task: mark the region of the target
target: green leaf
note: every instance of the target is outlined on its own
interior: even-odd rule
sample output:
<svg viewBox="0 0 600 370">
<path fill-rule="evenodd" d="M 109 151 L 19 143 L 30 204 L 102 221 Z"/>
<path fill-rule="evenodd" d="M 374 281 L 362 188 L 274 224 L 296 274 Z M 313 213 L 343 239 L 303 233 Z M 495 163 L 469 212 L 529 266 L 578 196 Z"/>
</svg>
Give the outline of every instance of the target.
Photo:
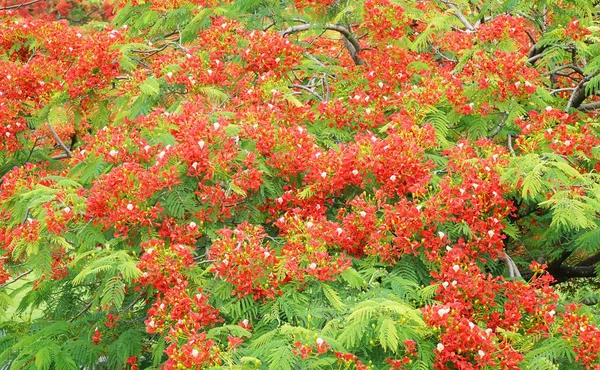
<svg viewBox="0 0 600 370">
<path fill-rule="evenodd" d="M 50 351 L 48 347 L 43 347 L 36 353 L 35 358 L 35 364 L 37 369 L 40 370 L 46 370 L 50 369 L 50 365 L 52 364 L 52 357 Z"/>
<path fill-rule="evenodd" d="M 105 283 L 102 294 L 101 303 L 101 307 L 108 307 L 117 309 L 121 308 L 124 299 L 125 293 L 125 285 L 122 280 L 118 277 L 112 277 Z"/>
<path fill-rule="evenodd" d="M 204 8 L 198 12 L 198 13 L 186 27 L 182 30 L 181 35 L 181 39 L 182 43 L 188 43 L 195 39 L 199 31 L 203 25 L 207 25 L 207 21 L 210 21 L 209 16 L 212 14 L 213 10 L 209 8 Z"/>
<path fill-rule="evenodd" d="M 394 322 L 395 321 L 388 317 L 383 317 L 380 324 L 379 331 L 379 338 L 384 351 L 388 351 L 397 352 L 399 343 L 397 330 Z"/>
<path fill-rule="evenodd" d="M 148 96 L 157 96 L 160 92 L 160 84 L 159 80 L 153 77 L 149 77 L 139 86 L 142 93 Z"/>
<path fill-rule="evenodd" d="M 334 309 L 341 311 L 345 309 L 345 306 L 340 297 L 338 293 L 326 283 L 322 283 L 321 286 L 323 290 L 323 292 L 326 298 Z"/>
<path fill-rule="evenodd" d="M 366 282 L 362 277 L 356 270 L 351 267 L 344 270 L 344 271 L 341 275 L 342 278 L 353 288 L 359 289 L 367 284 L 366 283 Z"/>
</svg>

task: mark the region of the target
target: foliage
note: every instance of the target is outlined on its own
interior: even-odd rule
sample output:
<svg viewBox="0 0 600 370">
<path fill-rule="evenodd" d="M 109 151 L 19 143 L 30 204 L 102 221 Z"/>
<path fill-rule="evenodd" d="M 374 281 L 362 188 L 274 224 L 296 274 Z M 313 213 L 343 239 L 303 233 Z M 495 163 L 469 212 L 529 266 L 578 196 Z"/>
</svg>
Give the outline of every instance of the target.
<svg viewBox="0 0 600 370">
<path fill-rule="evenodd" d="M 500 1 L 442 0 L 285 1 L 151 0 L 20 1 L 5 1 L 0 9 L 0 228 L 0 367 L 12 369 L 142 368 L 323 369 L 484 369 L 597 369 L 600 332 L 597 286 L 600 257 L 600 125 L 598 121 L 600 74 L 599 3 L 591 0 Z"/>
</svg>

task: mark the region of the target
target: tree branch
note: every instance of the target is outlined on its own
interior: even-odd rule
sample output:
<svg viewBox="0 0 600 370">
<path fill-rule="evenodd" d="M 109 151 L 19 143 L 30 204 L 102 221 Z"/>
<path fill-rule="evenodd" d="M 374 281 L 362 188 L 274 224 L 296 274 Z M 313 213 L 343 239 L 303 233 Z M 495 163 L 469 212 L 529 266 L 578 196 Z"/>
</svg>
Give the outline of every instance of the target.
<svg viewBox="0 0 600 370">
<path fill-rule="evenodd" d="M 577 109 L 584 112 L 588 112 L 593 111 L 600 108 L 600 102 L 594 102 L 596 103 L 582 104 L 577 108 Z"/>
<path fill-rule="evenodd" d="M 516 278 L 522 278 L 522 276 L 518 268 L 515 263 L 509 255 L 505 252 L 503 258 L 502 256 L 502 260 L 506 263 L 509 273 L 509 278 L 513 279 Z"/>
<path fill-rule="evenodd" d="M 599 261 L 600 263 L 600 253 L 597 253 L 597 254 L 590 257 L 578 263 L 577 266 L 589 266 L 597 264 Z"/>
<path fill-rule="evenodd" d="M 365 62 L 358 57 L 358 53 L 362 50 L 358 41 L 350 31 L 346 28 L 340 25 L 334 24 L 315 25 L 315 24 L 306 23 L 304 24 L 293 26 L 279 32 L 280 36 L 285 37 L 295 33 L 303 32 L 308 30 L 312 28 L 321 27 L 327 30 L 331 30 L 340 33 L 343 37 L 344 43 L 356 65 L 363 65 Z"/>
<path fill-rule="evenodd" d="M 71 158 L 72 154 L 70 150 L 61 140 L 56 132 L 50 124 L 51 123 L 47 123 L 48 126 L 55 139 L 59 145 L 64 151 L 67 156 Z"/>
<path fill-rule="evenodd" d="M 465 27 L 470 31 L 475 31 L 475 29 L 466 18 L 459 8 L 458 8 L 452 3 L 448 0 L 440 0 L 440 1 L 454 11 L 454 14 Z"/>
<path fill-rule="evenodd" d="M 20 274 L 12 280 L 1 285 L 0 284 L 0 289 L 2 289 L 7 286 L 13 283 L 14 283 L 32 272 L 34 270 L 32 269 L 29 270 Z"/>
<path fill-rule="evenodd" d="M 287 87 L 289 88 L 297 88 L 308 92 L 316 97 L 320 100 L 322 101 L 324 100 L 322 96 L 321 96 L 315 91 L 314 90 L 314 85 L 312 90 L 310 87 L 299 84 L 292 84 Z"/>
<path fill-rule="evenodd" d="M 94 301 L 93 297 L 88 304 L 78 313 L 75 316 L 68 320 L 69 323 L 71 323 L 79 317 L 89 310 L 92 305 Z"/>
<path fill-rule="evenodd" d="M 596 277 L 595 266 L 561 266 L 560 268 L 554 269 L 548 268 L 547 270 L 553 277 L 557 281 L 554 283 L 559 283 L 564 282 L 572 278 L 581 278 Z"/>
<path fill-rule="evenodd" d="M 12 10 L 22 8 L 20 7 L 31 5 L 41 1 L 43 0 L 31 0 L 33 1 L 26 2 L 19 4 L 12 5 L 3 7 L 0 8 L 0 11 L 5 10 Z"/>
</svg>

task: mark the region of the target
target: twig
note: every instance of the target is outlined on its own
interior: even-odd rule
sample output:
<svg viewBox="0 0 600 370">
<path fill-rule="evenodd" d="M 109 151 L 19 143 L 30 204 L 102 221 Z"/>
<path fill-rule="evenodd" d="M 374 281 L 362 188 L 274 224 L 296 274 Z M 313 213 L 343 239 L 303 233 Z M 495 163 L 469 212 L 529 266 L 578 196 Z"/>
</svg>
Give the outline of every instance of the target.
<svg viewBox="0 0 600 370">
<path fill-rule="evenodd" d="M 512 138 L 510 134 L 507 135 L 508 142 L 508 146 L 509 150 L 514 158 L 516 155 L 513 148 L 512 143 Z"/>
<path fill-rule="evenodd" d="M 506 263 L 509 273 L 509 278 L 513 279 L 516 278 L 522 278 L 522 276 L 518 268 L 515 263 L 509 255 L 505 252 L 503 258 L 502 256 L 502 260 Z"/>
<path fill-rule="evenodd" d="M 588 112 L 593 111 L 600 108 L 600 102 L 594 102 L 596 103 L 581 104 L 577 109 L 584 112 Z"/>
<path fill-rule="evenodd" d="M 447 0 L 439 0 L 451 9 L 454 10 L 454 14 L 465 27 L 470 31 L 475 31 L 475 29 L 466 18 L 459 8 L 457 8 L 454 4 Z"/>
<path fill-rule="evenodd" d="M 32 272 L 33 272 L 33 269 L 31 269 L 27 271 L 20 274 L 12 280 L 1 285 L 0 284 L 0 289 L 2 289 L 7 286 L 13 283 L 14 283 Z"/>
<path fill-rule="evenodd" d="M 312 89 L 310 87 L 299 84 L 292 84 L 287 87 L 289 88 L 297 88 L 308 92 L 312 94 L 318 98 L 322 101 L 324 100 L 322 96 L 321 96 Z"/>
<path fill-rule="evenodd" d="M 279 32 L 282 37 L 285 37 L 292 34 L 306 31 L 312 28 L 321 27 L 327 30 L 331 30 L 340 33 L 343 37 L 346 47 L 350 53 L 352 58 L 356 65 L 363 65 L 365 62 L 356 55 L 362 50 L 358 41 L 351 32 L 351 31 L 344 27 L 340 25 L 334 24 L 314 24 L 306 23 L 300 25 L 292 26 L 286 29 Z"/>
<path fill-rule="evenodd" d="M 89 303 L 78 313 L 72 318 L 67 322 L 71 323 L 79 317 L 89 310 L 92 305 L 94 301 L 94 299 L 91 299 Z"/>
<path fill-rule="evenodd" d="M 31 1 L 23 3 L 7 6 L 0 8 L 0 11 L 4 10 L 8 10 L 17 9 L 22 8 L 20 7 L 31 5 L 41 1 L 43 0 L 33 0 Z"/>
<path fill-rule="evenodd" d="M 72 154 L 70 150 L 61 140 L 56 132 L 50 124 L 51 123 L 47 123 L 48 126 L 55 139 L 59 145 L 64 151 L 67 156 L 71 158 Z"/>
<path fill-rule="evenodd" d="M 576 89 L 574 88 L 558 88 L 560 89 L 556 89 L 549 91 L 549 94 L 554 94 L 562 92 L 573 91 Z"/>
<path fill-rule="evenodd" d="M 543 74 L 545 76 L 552 75 L 565 69 L 572 69 L 579 74 L 583 76 L 584 75 L 584 71 L 578 66 L 573 64 L 569 64 L 561 66 L 560 66 L 553 70 L 554 71 L 547 72 Z"/>
</svg>

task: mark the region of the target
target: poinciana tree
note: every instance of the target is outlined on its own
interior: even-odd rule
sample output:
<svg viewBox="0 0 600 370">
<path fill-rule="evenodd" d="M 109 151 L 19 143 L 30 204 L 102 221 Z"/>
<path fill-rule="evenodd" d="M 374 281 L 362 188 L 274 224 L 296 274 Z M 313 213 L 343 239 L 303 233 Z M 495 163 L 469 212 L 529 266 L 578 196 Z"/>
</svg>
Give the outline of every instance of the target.
<svg viewBox="0 0 600 370">
<path fill-rule="evenodd" d="M 507 2 L 479 1 L 251 1 L 169 0 L 117 2 L 3 1 L 0 31 L 0 177 L 1 305 L 3 309 L 0 363 L 11 369 L 107 368 L 414 369 L 598 369 L 600 336 L 596 273 L 600 257 L 598 92 L 600 88 L 599 4 L 592 0 Z M 555 290 L 554 283 L 565 283 L 570 287 Z M 589 278 L 572 285 L 571 278 Z"/>
</svg>

